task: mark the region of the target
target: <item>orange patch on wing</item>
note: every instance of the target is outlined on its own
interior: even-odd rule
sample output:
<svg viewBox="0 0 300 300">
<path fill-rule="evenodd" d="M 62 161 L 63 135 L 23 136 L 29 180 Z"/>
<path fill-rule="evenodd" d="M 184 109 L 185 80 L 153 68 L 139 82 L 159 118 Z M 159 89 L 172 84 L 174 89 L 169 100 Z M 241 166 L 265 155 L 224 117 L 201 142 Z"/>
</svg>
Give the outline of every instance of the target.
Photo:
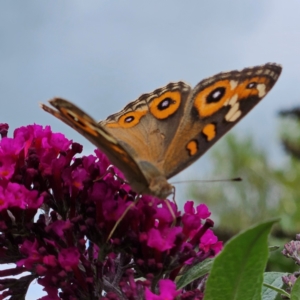
<svg viewBox="0 0 300 300">
<path fill-rule="evenodd" d="M 118 157 L 122 157 L 122 162 L 123 162 L 127 164 L 129 168 L 134 169 L 136 169 L 136 165 L 133 161 L 131 157 L 130 157 L 128 153 L 118 146 L 116 145 L 111 145 L 111 148 L 112 152 L 117 153 L 118 153 Z"/>
<path fill-rule="evenodd" d="M 236 87 L 235 91 L 238 95 L 239 100 L 241 100 L 254 95 L 258 95 L 259 91 L 255 88 L 251 89 L 248 89 L 246 88 L 248 84 L 253 83 L 258 83 L 256 84 L 264 83 L 267 87 L 269 82 L 268 78 L 264 77 L 260 77 L 258 76 L 256 77 L 250 78 L 242 82 Z"/>
<path fill-rule="evenodd" d="M 213 124 L 208 124 L 203 128 L 202 132 L 207 138 L 208 141 L 211 141 L 216 135 L 216 126 Z"/>
<path fill-rule="evenodd" d="M 186 149 L 188 150 L 190 156 L 194 156 L 197 153 L 198 149 L 198 142 L 196 140 L 192 140 L 186 145 Z"/>
<path fill-rule="evenodd" d="M 194 106 L 197 110 L 200 117 L 207 117 L 212 115 L 219 111 L 223 107 L 227 100 L 228 100 L 234 95 L 238 96 L 238 102 L 251 96 L 257 96 L 259 93 L 258 89 L 254 88 L 251 89 L 246 86 L 251 83 L 261 84 L 265 84 L 267 88 L 270 80 L 266 77 L 262 76 L 257 76 L 252 78 L 247 79 L 240 83 L 233 89 L 231 89 L 230 80 L 223 80 L 219 81 L 208 87 L 203 90 L 195 96 Z M 207 98 L 211 92 L 218 88 L 225 88 L 225 94 L 221 97 L 219 101 L 215 102 L 207 103 Z"/>
<path fill-rule="evenodd" d="M 160 96 L 152 101 L 150 105 L 150 111 L 153 116 L 158 119 L 165 119 L 176 112 L 178 109 L 180 105 L 181 101 L 181 93 L 178 91 L 169 91 L 164 93 Z M 163 101 L 168 101 L 166 100 L 170 100 L 171 102 L 168 107 L 164 108 L 164 107 L 159 108 L 159 105 L 163 103 Z"/>
<path fill-rule="evenodd" d="M 147 110 L 142 110 L 144 111 L 135 111 L 126 113 L 119 118 L 118 122 L 111 123 L 107 123 L 106 126 L 110 128 L 120 128 L 118 127 L 126 128 L 130 128 L 136 125 L 140 122 L 140 120 L 147 112 Z"/>
<path fill-rule="evenodd" d="M 200 117 L 207 117 L 212 115 L 222 108 L 227 99 L 229 99 L 233 94 L 233 90 L 231 90 L 230 80 L 222 80 L 206 88 L 196 95 L 194 103 L 194 106 L 197 110 Z M 207 98 L 211 92 L 218 88 L 223 88 L 221 87 L 225 88 L 225 92 L 222 98 L 217 102 L 207 103 Z"/>
<path fill-rule="evenodd" d="M 86 117 L 82 117 L 77 114 L 73 114 L 75 113 L 71 111 L 70 110 L 63 107 L 61 107 L 61 112 L 66 118 L 71 119 L 72 124 L 73 123 L 76 122 L 76 125 L 81 128 L 86 132 L 89 133 L 94 136 L 97 136 L 98 134 L 94 127 L 89 121 Z"/>
</svg>

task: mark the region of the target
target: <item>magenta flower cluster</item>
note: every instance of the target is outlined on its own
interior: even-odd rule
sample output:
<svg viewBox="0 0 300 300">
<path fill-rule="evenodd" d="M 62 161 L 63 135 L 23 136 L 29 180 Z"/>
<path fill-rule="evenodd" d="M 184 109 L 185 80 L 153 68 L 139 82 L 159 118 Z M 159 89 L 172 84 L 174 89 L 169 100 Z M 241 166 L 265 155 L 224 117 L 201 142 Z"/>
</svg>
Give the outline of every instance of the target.
<svg viewBox="0 0 300 300">
<path fill-rule="evenodd" d="M 193 202 L 189 201 L 185 204 L 183 214 L 178 210 L 174 202 L 147 196 L 138 197 L 122 179 L 123 175 L 114 167 L 109 168 L 110 164 L 106 157 L 98 150 L 92 155 L 75 158 L 82 150 L 82 146 L 67 139 L 61 133 L 52 133 L 50 127 L 32 125 L 16 129 L 13 138 L 7 138 L 8 124 L 0 124 L 0 133 L 2 137 L 0 144 L 0 264 L 14 263 L 15 267 L 0 270 L 0 299 L 18 298 L 25 295 L 31 282 L 35 281 L 42 286 L 45 293 L 43 300 L 68 299 L 144 299 L 148 300 L 169 299 L 202 299 L 205 278 L 199 278 L 182 289 L 176 288 L 176 279 L 196 264 L 217 254 L 222 249 L 222 244 L 209 228 L 213 226 L 208 208 L 202 203 L 195 208 Z"/>
</svg>

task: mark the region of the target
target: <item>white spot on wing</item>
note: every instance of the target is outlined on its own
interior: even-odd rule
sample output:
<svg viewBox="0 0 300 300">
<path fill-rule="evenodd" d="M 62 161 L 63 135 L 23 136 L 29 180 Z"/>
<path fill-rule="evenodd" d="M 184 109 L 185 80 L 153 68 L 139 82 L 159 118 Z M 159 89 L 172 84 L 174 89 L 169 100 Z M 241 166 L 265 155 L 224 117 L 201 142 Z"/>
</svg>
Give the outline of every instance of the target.
<svg viewBox="0 0 300 300">
<path fill-rule="evenodd" d="M 238 95 L 236 94 L 231 97 L 232 98 L 227 99 L 223 106 L 225 106 L 232 105 L 230 106 L 234 105 L 238 98 Z"/>
<path fill-rule="evenodd" d="M 266 85 L 264 84 L 257 84 L 256 89 L 257 87 L 258 93 L 258 95 L 261 99 L 261 97 L 265 96 L 266 92 Z"/>
<path fill-rule="evenodd" d="M 235 115 L 239 110 L 239 104 L 237 101 L 230 109 L 228 113 L 226 114 L 225 119 L 226 121 L 231 122 L 235 121 L 237 119 L 232 117 L 236 116 Z"/>
<path fill-rule="evenodd" d="M 238 99 L 238 94 L 234 94 L 236 95 L 233 95 L 229 101 L 229 105 L 234 106 Z"/>
<path fill-rule="evenodd" d="M 241 115 L 242 114 L 240 110 L 238 110 L 238 112 L 237 110 L 231 118 L 230 117 L 230 122 L 233 122 L 237 120 Z"/>
<path fill-rule="evenodd" d="M 238 82 L 234 80 L 230 80 L 230 82 L 231 90 L 235 89 L 237 87 L 238 83 Z"/>
</svg>

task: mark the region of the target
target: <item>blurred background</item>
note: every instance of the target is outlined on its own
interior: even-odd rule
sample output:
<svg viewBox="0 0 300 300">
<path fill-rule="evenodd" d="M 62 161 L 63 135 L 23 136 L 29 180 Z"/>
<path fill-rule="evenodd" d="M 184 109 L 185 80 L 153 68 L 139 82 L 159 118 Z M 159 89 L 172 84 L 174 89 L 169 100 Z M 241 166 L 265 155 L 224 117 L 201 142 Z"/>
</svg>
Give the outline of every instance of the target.
<svg viewBox="0 0 300 300">
<path fill-rule="evenodd" d="M 242 176 L 242 183 L 186 183 L 177 186 L 176 200 L 182 206 L 186 199 L 207 203 L 213 213 L 212 218 L 216 223 L 216 231 L 221 240 L 226 240 L 244 228 L 269 217 L 281 216 L 281 222 L 274 231 L 272 243 L 281 246 L 300 231 L 299 212 L 299 191 L 300 167 L 297 154 L 300 128 L 294 112 L 279 118 L 278 112 L 300 106 L 300 2 L 296 0 L 286 2 L 278 0 L 243 1 L 235 0 L 185 1 L 173 0 L 133 1 L 70 0 L 60 1 L 17 0 L 0 2 L 0 93 L 1 99 L 0 122 L 10 123 L 10 137 L 15 128 L 34 123 L 51 126 L 54 132 L 63 132 L 67 137 L 84 145 L 84 154 L 94 152 L 94 147 L 70 128 L 38 108 L 38 102 L 44 102 L 55 96 L 65 97 L 75 103 L 99 120 L 117 111 L 143 93 L 149 92 L 171 81 L 183 80 L 194 85 L 204 78 L 220 72 L 273 62 L 283 64 L 283 73 L 274 88 L 262 102 L 225 137 L 192 166 L 178 175 L 173 181 L 227 178 Z M 43 295 L 34 284 L 27 299 L 35 299 Z M 279 270 L 285 262 L 273 256 L 272 269 Z"/>
</svg>

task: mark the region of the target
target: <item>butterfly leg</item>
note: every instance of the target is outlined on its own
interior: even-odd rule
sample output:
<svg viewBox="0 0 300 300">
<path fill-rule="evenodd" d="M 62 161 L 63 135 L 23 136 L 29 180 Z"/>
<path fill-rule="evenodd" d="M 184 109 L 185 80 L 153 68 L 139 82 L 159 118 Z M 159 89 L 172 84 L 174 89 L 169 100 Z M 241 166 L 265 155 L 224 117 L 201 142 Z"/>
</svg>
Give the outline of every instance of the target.
<svg viewBox="0 0 300 300">
<path fill-rule="evenodd" d="M 175 204 L 177 206 L 178 208 L 178 206 L 175 199 L 176 190 L 175 186 L 172 186 L 172 196 L 173 194 L 172 200 Z"/>
<path fill-rule="evenodd" d="M 115 224 L 111 231 L 110 232 L 108 237 L 106 241 L 108 242 L 109 240 L 112 236 L 116 229 L 120 223 L 124 218 L 129 210 L 137 204 L 141 196 L 142 195 L 136 195 L 134 202 L 131 203 L 125 210 L 121 216 Z"/>
<path fill-rule="evenodd" d="M 107 238 L 106 242 L 108 242 L 112 236 L 116 229 L 124 218 L 129 210 L 137 204 L 140 199 L 142 195 L 136 195 L 134 202 L 131 203 L 125 210 L 121 216 L 117 221 L 114 226 L 110 232 L 108 237 Z M 175 226 L 176 220 L 176 216 L 174 212 L 172 207 L 167 199 L 164 200 L 172 217 L 173 221 L 171 226 Z M 173 200 L 177 207 L 174 197 Z M 175 193 L 175 187 L 174 189 L 174 195 Z"/>
<path fill-rule="evenodd" d="M 167 199 L 164 200 L 172 217 L 173 221 L 172 223 L 172 227 L 175 226 L 176 220 L 176 216 L 172 207 Z M 173 201 L 177 207 L 177 205 L 175 201 L 174 197 L 173 196 Z"/>
</svg>

